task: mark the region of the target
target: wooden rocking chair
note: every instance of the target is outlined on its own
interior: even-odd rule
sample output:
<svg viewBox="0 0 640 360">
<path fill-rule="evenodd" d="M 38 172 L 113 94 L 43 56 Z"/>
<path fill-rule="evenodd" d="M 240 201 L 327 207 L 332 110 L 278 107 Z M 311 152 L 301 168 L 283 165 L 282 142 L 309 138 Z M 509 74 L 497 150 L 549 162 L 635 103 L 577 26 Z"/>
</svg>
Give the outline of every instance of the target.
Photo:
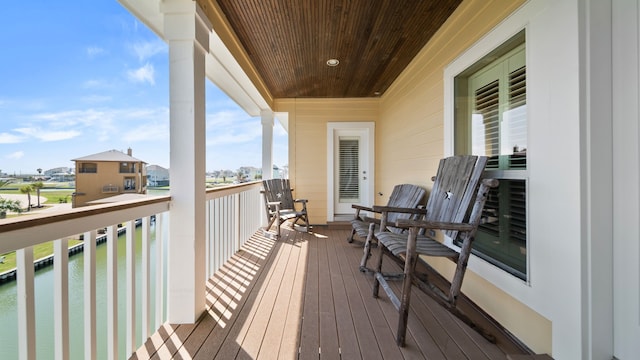
<svg viewBox="0 0 640 360">
<path fill-rule="evenodd" d="M 395 227 L 395 221 L 403 219 L 409 219 L 411 215 L 407 209 L 415 209 L 423 199 L 426 192 L 423 188 L 410 184 L 395 185 L 386 207 L 381 211 L 374 211 L 374 207 L 369 207 L 353 204 L 352 208 L 356 209 L 355 217 L 351 221 L 352 231 L 347 241 L 352 243 L 356 234 L 361 238 L 366 239 L 364 245 L 364 253 L 360 265 L 360 271 L 364 272 L 370 270 L 366 266 L 370 253 L 372 242 L 376 240 L 374 234 L 381 231 L 390 231 L 399 234 L 407 231 L 404 229 Z M 380 219 L 360 215 L 360 211 L 376 212 L 383 215 Z M 404 212 L 394 212 L 394 208 L 401 208 Z"/>
<path fill-rule="evenodd" d="M 262 180 L 263 188 L 262 192 L 264 196 L 266 213 L 269 222 L 264 231 L 269 231 L 275 221 L 277 228 L 277 236 L 279 237 L 281 233 L 280 228 L 283 222 L 293 219 L 293 224 L 294 230 L 299 220 L 304 223 L 305 232 L 309 232 L 309 223 L 307 209 L 307 199 L 294 199 L 292 195 L 292 190 L 288 179 L 271 179 L 267 180 Z M 301 209 L 297 210 L 295 204 L 300 204 Z"/>
<path fill-rule="evenodd" d="M 396 341 L 399 346 L 404 346 L 409 308 L 412 282 L 415 281 L 419 288 L 431 296 L 443 306 L 466 322 L 473 326 L 469 319 L 456 308 L 456 301 L 460 291 L 475 234 L 480 222 L 483 209 L 489 189 L 498 185 L 498 180 L 480 180 L 487 161 L 487 157 L 467 156 L 455 156 L 441 160 L 434 184 L 427 203 L 426 213 L 422 220 L 398 220 L 395 226 L 409 229 L 408 235 L 389 232 L 380 232 L 376 234 L 379 244 L 379 256 L 376 263 L 373 296 L 377 298 L 380 283 L 399 313 L 399 320 Z M 426 279 L 418 278 L 414 273 L 419 254 L 424 255 L 449 258 L 457 264 L 448 294 L 446 294 Z M 381 272 L 383 255 L 399 258 L 404 262 L 402 293 L 399 300 L 387 283 L 385 277 Z M 459 252 L 434 239 L 431 235 L 436 231 L 441 231 L 451 239 L 458 239 L 462 244 Z"/>
</svg>

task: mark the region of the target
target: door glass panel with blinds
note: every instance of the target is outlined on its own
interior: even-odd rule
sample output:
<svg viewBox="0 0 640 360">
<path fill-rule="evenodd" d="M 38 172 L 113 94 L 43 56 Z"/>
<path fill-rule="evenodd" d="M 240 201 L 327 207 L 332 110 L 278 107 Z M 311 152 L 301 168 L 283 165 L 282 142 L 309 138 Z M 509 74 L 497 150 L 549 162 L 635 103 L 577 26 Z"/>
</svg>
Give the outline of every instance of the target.
<svg viewBox="0 0 640 360">
<path fill-rule="evenodd" d="M 527 207 L 526 202 L 527 152 L 526 59 L 525 54 L 524 33 L 523 31 L 461 74 L 455 80 L 456 103 L 454 147 L 457 154 L 471 154 L 488 156 L 489 160 L 485 177 L 498 178 L 501 184 L 490 192 L 484 211 L 484 222 L 480 227 L 474 243 L 474 253 L 490 262 L 523 279 L 527 278 Z"/>
<path fill-rule="evenodd" d="M 356 203 L 360 202 L 359 165 L 360 161 L 359 156 L 360 138 L 353 136 L 340 136 L 338 143 L 338 201 L 341 203 Z"/>
</svg>

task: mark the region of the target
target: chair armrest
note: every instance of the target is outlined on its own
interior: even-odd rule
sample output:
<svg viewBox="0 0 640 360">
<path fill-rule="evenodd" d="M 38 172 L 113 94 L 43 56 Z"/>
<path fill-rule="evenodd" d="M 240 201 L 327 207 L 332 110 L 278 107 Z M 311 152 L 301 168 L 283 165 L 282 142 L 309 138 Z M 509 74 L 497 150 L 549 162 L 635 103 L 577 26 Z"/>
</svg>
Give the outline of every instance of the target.
<svg viewBox="0 0 640 360">
<path fill-rule="evenodd" d="M 365 206 L 356 204 L 352 204 L 352 208 L 354 209 L 368 211 L 375 211 L 372 208 L 372 207 Z"/>
<path fill-rule="evenodd" d="M 307 203 L 308 201 L 308 199 L 294 199 L 294 202 L 301 203 Z"/>
<path fill-rule="evenodd" d="M 426 209 L 422 208 L 423 207 L 409 208 L 400 207 L 378 206 L 373 206 L 373 211 L 376 212 L 381 213 L 386 212 L 403 213 L 423 215 L 426 214 Z"/>
<path fill-rule="evenodd" d="M 407 219 L 404 219 L 396 221 L 396 227 L 404 228 L 408 228 L 413 227 L 426 229 L 439 230 L 469 231 L 474 230 L 474 225 L 467 223 L 436 222 L 432 221 L 415 220 Z"/>
<path fill-rule="evenodd" d="M 267 202 L 267 206 L 269 209 L 269 211 L 271 211 L 279 214 L 281 206 L 281 202 L 279 201 L 275 201 L 271 202 Z M 273 210 L 270 209 L 274 208 Z"/>
</svg>

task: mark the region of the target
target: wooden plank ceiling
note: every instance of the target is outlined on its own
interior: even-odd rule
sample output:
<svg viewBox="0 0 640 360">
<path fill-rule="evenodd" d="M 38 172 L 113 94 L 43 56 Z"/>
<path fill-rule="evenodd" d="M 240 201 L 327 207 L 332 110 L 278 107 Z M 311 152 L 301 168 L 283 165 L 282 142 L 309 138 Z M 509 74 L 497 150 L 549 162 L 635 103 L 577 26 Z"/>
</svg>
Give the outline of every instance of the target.
<svg viewBox="0 0 640 360">
<path fill-rule="evenodd" d="M 381 96 L 457 7 L 462 0 L 246 0 L 196 0 L 200 5 L 205 7 L 215 1 L 227 19 L 240 42 L 274 98 L 310 98 L 374 97 Z M 328 59 L 339 59 L 339 65 L 334 67 L 327 66 Z"/>
</svg>

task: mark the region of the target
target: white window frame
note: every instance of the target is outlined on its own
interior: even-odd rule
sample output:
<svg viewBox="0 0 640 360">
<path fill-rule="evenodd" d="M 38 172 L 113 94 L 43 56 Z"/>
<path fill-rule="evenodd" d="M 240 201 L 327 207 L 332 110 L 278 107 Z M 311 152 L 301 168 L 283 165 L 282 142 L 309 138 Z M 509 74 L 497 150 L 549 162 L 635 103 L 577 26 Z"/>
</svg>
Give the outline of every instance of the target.
<svg viewBox="0 0 640 360">
<path fill-rule="evenodd" d="M 454 143 L 455 133 L 454 129 L 455 109 L 455 94 L 454 89 L 455 77 L 463 72 L 524 29 L 525 33 L 525 52 L 527 68 L 529 65 L 530 54 L 529 47 L 529 32 L 527 28 L 528 20 L 526 12 L 516 11 L 490 32 L 461 54 L 446 67 L 444 73 L 444 156 L 454 156 Z M 523 280 L 496 266 L 474 255 L 471 256 L 468 266 L 472 271 L 500 288 L 510 293 L 507 289 L 521 288 L 523 286 L 531 288 L 532 271 L 531 267 L 532 245 L 527 241 L 527 278 Z M 459 247 L 450 240 L 446 244 L 459 251 Z M 528 237 L 531 238 L 531 230 L 527 228 Z M 527 223 L 529 223 L 529 211 L 527 211 Z M 527 189 L 527 205 L 529 193 Z M 529 113 L 530 106 L 526 109 Z"/>
</svg>

